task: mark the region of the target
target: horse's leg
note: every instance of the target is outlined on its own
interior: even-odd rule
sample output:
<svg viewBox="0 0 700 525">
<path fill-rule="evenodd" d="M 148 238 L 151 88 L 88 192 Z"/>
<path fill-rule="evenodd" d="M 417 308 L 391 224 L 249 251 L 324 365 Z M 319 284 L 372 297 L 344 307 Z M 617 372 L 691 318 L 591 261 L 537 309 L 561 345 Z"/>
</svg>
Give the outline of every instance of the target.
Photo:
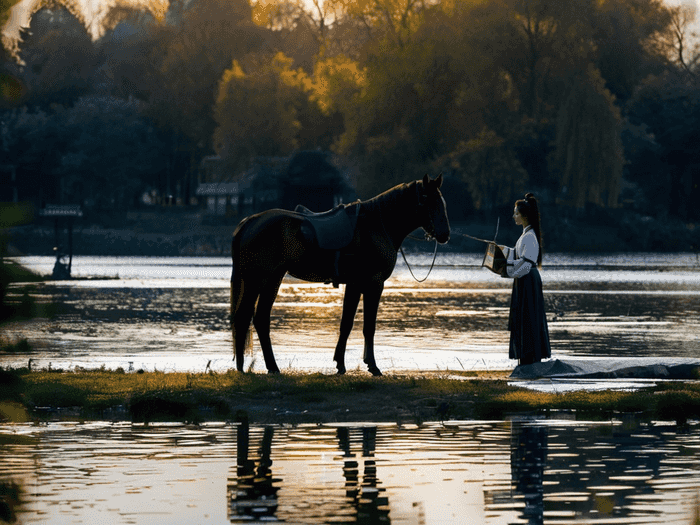
<svg viewBox="0 0 700 525">
<path fill-rule="evenodd" d="M 384 286 L 383 282 L 376 285 L 372 285 L 366 288 L 363 293 L 363 332 L 365 343 L 363 360 L 368 366 L 369 371 L 375 376 L 381 376 L 382 374 L 376 364 L 374 352 L 374 337 L 376 329 L 376 322 L 380 300 Z"/>
<path fill-rule="evenodd" d="M 345 290 L 343 304 L 343 308 L 340 326 L 340 330 L 338 342 L 335 350 L 334 359 L 337 365 L 338 374 L 341 375 L 346 372 L 345 362 L 344 360 L 347 341 L 353 327 L 355 315 L 358 307 L 361 294 L 361 290 L 357 285 L 351 284 L 347 284 Z"/>
<path fill-rule="evenodd" d="M 250 326 L 255 308 L 256 299 L 258 294 L 248 286 L 241 290 L 242 296 L 237 300 L 232 299 L 232 306 L 236 309 L 232 312 L 231 327 L 232 325 L 233 340 L 237 370 L 243 373 L 244 369 L 244 355 L 247 341 L 250 336 Z"/>
<path fill-rule="evenodd" d="M 270 318 L 271 310 L 275 300 L 284 275 L 284 273 L 277 278 L 273 277 L 265 281 L 258 300 L 253 321 L 258 337 L 259 342 L 261 346 L 267 369 L 269 374 L 276 374 L 281 373 L 274 357 L 270 336 Z"/>
</svg>

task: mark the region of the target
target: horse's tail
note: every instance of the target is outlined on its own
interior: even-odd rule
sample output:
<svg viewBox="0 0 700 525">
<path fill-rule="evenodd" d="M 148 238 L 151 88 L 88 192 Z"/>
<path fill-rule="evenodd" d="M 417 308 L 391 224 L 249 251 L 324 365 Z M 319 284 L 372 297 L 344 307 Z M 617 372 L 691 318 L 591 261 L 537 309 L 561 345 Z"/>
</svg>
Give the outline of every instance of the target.
<svg viewBox="0 0 700 525">
<path fill-rule="evenodd" d="M 232 268 L 230 294 L 230 312 L 232 336 L 234 351 L 234 358 L 242 367 L 243 359 L 243 351 L 238 355 L 236 342 L 237 338 L 235 318 L 236 313 L 240 307 L 242 302 L 245 283 L 240 273 L 240 247 L 243 230 L 250 217 L 242 220 L 234 232 L 232 238 L 231 252 L 232 260 Z M 252 351 L 252 327 L 250 324 L 246 330 L 244 349 Z"/>
</svg>

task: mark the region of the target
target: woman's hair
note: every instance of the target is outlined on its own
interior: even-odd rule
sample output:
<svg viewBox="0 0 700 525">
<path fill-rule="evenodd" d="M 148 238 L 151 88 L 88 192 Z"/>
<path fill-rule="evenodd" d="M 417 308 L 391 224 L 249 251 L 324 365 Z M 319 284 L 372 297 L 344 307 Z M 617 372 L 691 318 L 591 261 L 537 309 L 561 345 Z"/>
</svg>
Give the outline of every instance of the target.
<svg viewBox="0 0 700 525">
<path fill-rule="evenodd" d="M 517 200 L 515 204 L 521 215 L 527 219 L 528 223 L 533 229 L 539 244 L 539 249 L 537 261 L 537 265 L 541 267 L 542 260 L 543 246 L 541 234 L 540 217 L 538 202 L 534 195 L 531 193 L 527 193 L 524 199 Z"/>
</svg>

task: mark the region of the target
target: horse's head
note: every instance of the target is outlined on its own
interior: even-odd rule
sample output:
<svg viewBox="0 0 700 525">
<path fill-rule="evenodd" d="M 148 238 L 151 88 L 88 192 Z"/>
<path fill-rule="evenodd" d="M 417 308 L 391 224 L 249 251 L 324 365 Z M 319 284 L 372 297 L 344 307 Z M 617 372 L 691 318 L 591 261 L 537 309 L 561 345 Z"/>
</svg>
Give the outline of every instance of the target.
<svg viewBox="0 0 700 525">
<path fill-rule="evenodd" d="M 421 226 L 428 234 L 442 244 L 448 242 L 450 235 L 450 227 L 447 215 L 445 202 L 440 190 L 443 180 L 442 174 L 432 181 L 427 173 L 421 181 L 417 181 L 418 204 Z"/>
</svg>

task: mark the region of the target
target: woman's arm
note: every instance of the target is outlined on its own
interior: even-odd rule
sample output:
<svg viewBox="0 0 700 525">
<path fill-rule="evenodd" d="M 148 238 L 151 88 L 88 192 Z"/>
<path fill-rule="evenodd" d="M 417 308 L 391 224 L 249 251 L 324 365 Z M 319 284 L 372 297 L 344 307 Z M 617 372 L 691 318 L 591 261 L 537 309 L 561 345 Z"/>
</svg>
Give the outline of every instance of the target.
<svg viewBox="0 0 700 525">
<path fill-rule="evenodd" d="M 533 266 L 536 265 L 537 256 L 539 251 L 539 246 L 536 237 L 533 235 L 525 235 L 519 242 L 518 249 L 520 257 L 516 259 L 514 257 L 514 250 L 511 251 L 507 260 L 507 277 L 514 278 L 519 278 L 527 275 Z"/>
</svg>

